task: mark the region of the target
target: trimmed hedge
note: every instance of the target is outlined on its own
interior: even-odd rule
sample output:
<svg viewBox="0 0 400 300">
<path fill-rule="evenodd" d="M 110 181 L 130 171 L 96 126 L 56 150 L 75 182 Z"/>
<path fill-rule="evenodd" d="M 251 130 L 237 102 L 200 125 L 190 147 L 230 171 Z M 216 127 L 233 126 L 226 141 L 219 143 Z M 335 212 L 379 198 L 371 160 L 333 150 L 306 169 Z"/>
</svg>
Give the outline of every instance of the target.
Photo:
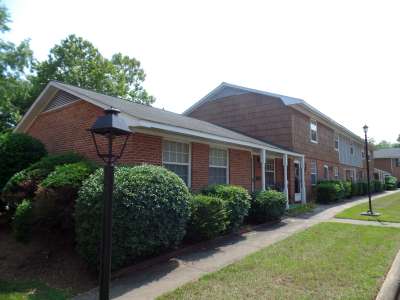
<svg viewBox="0 0 400 300">
<path fill-rule="evenodd" d="M 10 178 L 12 176 L 16 173 L 27 167 L 31 164 L 37 161 L 47 154 L 47 152 L 43 144 L 38 140 L 28 135 L 20 133 L 4 133 L 0 135 L 0 191 Z"/>
<path fill-rule="evenodd" d="M 385 179 L 385 185 L 387 190 L 396 190 L 397 188 L 397 178 L 393 176 L 386 176 Z"/>
<path fill-rule="evenodd" d="M 17 207 L 15 213 L 13 221 L 13 229 L 14 235 L 17 241 L 24 242 L 28 242 L 30 238 L 31 234 L 32 215 L 33 215 L 32 209 L 32 205 L 31 201 L 27 200 L 23 200 Z"/>
<path fill-rule="evenodd" d="M 1 197 L 10 207 L 12 209 L 16 207 L 23 199 L 27 198 L 32 199 L 34 196 L 38 186 L 57 166 L 65 164 L 79 162 L 84 160 L 83 156 L 73 153 L 63 153 L 65 154 L 49 155 L 44 157 L 27 168 L 13 175 L 9 180 L 3 189 Z"/>
<path fill-rule="evenodd" d="M 286 210 L 286 197 L 284 193 L 273 190 L 266 190 L 258 193 L 252 198 L 251 207 L 249 213 L 249 220 L 256 223 L 263 223 L 268 221 L 272 221 L 279 220 L 284 214 Z"/>
<path fill-rule="evenodd" d="M 340 199 L 340 195 L 343 194 L 344 189 L 342 185 L 338 182 L 321 182 L 317 185 L 316 190 L 317 198 L 317 202 L 322 203 L 331 203 L 336 201 Z"/>
<path fill-rule="evenodd" d="M 226 217 L 225 205 L 222 199 L 215 197 L 203 195 L 194 195 L 190 201 L 191 215 L 190 220 L 187 225 L 187 239 L 194 241 L 213 239 L 224 232 L 229 223 Z"/>
<path fill-rule="evenodd" d="M 93 163 L 86 161 L 58 166 L 44 179 L 37 189 L 34 199 L 34 216 L 36 220 L 51 226 L 60 226 L 64 229 L 73 229 L 73 212 L 74 206 L 78 193 L 78 191 L 84 181 L 95 171 L 96 167 Z"/>
<path fill-rule="evenodd" d="M 185 228 L 190 216 L 190 208 L 189 204 L 190 196 L 188 189 L 180 177 L 164 168 L 158 166 L 144 165 L 133 167 L 120 167 L 115 169 L 115 183 L 113 197 L 113 204 L 112 269 L 117 269 L 138 258 L 156 254 L 166 249 L 178 246 L 185 235 Z M 99 243 L 101 239 L 101 219 L 103 203 L 103 169 L 99 169 L 86 180 L 80 190 L 78 199 L 75 208 L 75 223 L 77 246 L 78 253 L 93 267 L 98 265 L 99 257 Z"/>
<path fill-rule="evenodd" d="M 228 232 L 232 231 L 236 231 L 243 223 L 244 219 L 248 214 L 250 206 L 251 198 L 248 192 L 245 188 L 239 186 L 229 185 L 212 185 L 203 190 L 202 193 L 208 195 L 214 196 L 220 198 L 224 200 L 228 218 L 229 222 L 227 229 Z"/>
</svg>

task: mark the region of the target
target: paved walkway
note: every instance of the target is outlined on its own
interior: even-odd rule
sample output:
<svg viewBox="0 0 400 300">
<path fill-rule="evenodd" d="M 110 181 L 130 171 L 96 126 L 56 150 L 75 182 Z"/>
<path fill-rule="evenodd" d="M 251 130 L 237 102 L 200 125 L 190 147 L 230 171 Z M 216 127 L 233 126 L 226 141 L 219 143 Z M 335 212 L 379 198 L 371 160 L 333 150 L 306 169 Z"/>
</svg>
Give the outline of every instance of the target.
<svg viewBox="0 0 400 300">
<path fill-rule="evenodd" d="M 206 246 L 191 253 L 178 256 L 166 262 L 113 281 L 111 291 L 111 295 L 112 299 L 124 300 L 139 299 L 153 299 L 186 283 L 198 279 L 203 275 L 217 270 L 263 248 L 286 238 L 293 234 L 306 229 L 321 222 L 328 221 L 385 226 L 393 225 L 376 222 L 339 219 L 333 219 L 338 212 L 350 207 L 368 201 L 365 197 L 335 205 L 328 205 L 318 206 L 313 213 L 309 213 L 295 218 L 287 218 L 278 224 L 266 226 L 260 226 L 256 230 L 224 240 L 217 241 Z M 86 300 L 97 299 L 97 288 L 75 298 L 75 300 Z M 394 192 L 386 192 L 374 198 L 382 197 Z M 396 224 L 395 227 L 400 227 L 400 224 Z"/>
</svg>

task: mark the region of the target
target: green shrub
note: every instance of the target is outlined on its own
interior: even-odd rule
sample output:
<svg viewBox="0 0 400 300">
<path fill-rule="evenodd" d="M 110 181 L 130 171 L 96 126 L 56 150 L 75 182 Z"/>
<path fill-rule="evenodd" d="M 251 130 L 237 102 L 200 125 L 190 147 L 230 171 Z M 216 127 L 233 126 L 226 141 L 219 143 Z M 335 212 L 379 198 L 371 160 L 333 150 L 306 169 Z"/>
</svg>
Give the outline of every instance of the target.
<svg viewBox="0 0 400 300">
<path fill-rule="evenodd" d="M 397 178 L 393 176 L 386 176 L 385 179 L 385 185 L 387 190 L 393 190 L 397 189 Z"/>
<path fill-rule="evenodd" d="M 28 135 L 19 133 L 4 133 L 0 135 L 0 191 L 10 178 L 12 176 L 16 173 L 26 168 L 31 164 L 37 161 L 47 154 L 45 147 L 40 141 Z"/>
<path fill-rule="evenodd" d="M 384 191 L 384 187 L 383 183 L 378 180 L 374 180 L 372 183 L 374 187 L 374 192 L 376 192 L 376 193 Z"/>
<path fill-rule="evenodd" d="M 273 190 L 267 190 L 261 192 L 257 194 L 255 198 L 252 198 L 251 205 L 249 212 L 249 218 L 252 222 L 261 223 L 269 221 L 279 220 L 284 214 L 286 209 L 286 197 L 284 193 Z"/>
<path fill-rule="evenodd" d="M 28 200 L 23 200 L 16 209 L 13 222 L 13 230 L 15 237 L 17 241 L 25 242 L 29 241 L 31 233 L 32 217 L 32 203 Z"/>
<path fill-rule="evenodd" d="M 189 203 L 190 195 L 185 183 L 176 174 L 158 166 L 143 165 L 143 166 L 116 168 L 112 210 L 113 214 L 112 257 L 112 269 L 116 269 L 138 258 L 155 254 L 163 250 L 176 247 L 181 241 L 185 234 L 185 228 L 190 216 L 190 208 Z M 101 219 L 103 203 L 103 169 L 99 169 L 82 184 L 75 207 L 75 224 L 77 243 L 77 249 L 81 256 L 92 266 L 97 266 L 99 255 L 99 243 L 101 239 Z"/>
<path fill-rule="evenodd" d="M 342 182 L 344 189 L 344 198 L 351 198 L 352 194 L 351 189 L 351 185 L 352 185 L 351 181 L 342 181 Z"/>
<path fill-rule="evenodd" d="M 34 212 L 35 220 L 39 220 L 51 226 L 62 226 L 63 229 L 73 229 L 73 219 L 72 215 L 75 202 L 79 190 L 84 180 L 88 178 L 95 170 L 95 166 L 92 162 L 85 161 L 58 166 L 45 178 L 39 186 L 34 199 Z"/>
<path fill-rule="evenodd" d="M 83 156 L 73 153 L 64 153 L 66 154 L 50 155 L 46 156 L 37 162 L 25 169 L 17 173 L 9 179 L 2 192 L 2 199 L 9 205 L 11 209 L 15 208 L 24 198 L 33 198 L 38 186 L 41 182 L 44 179 L 54 170 L 56 166 L 65 164 L 78 162 L 84 160 Z"/>
<path fill-rule="evenodd" d="M 251 198 L 249 194 L 245 188 L 237 186 L 231 185 L 213 185 L 203 190 L 203 194 L 215 196 L 221 198 L 225 203 L 229 224 L 226 231 L 234 231 L 238 229 L 243 223 L 244 218 L 248 215 L 248 210 L 249 212 Z"/>
<path fill-rule="evenodd" d="M 317 202 L 322 203 L 331 203 L 336 201 L 339 200 L 339 195 L 341 191 L 341 187 L 340 184 L 333 182 L 321 182 L 317 184 L 316 190 L 317 198 Z"/>
<path fill-rule="evenodd" d="M 195 240 L 193 241 L 212 239 L 224 232 L 228 224 L 228 220 L 227 220 L 224 202 L 222 199 L 215 197 L 203 195 L 196 195 L 191 198 L 190 204 L 191 210 L 191 216 L 187 226 L 187 233 L 186 237 L 190 240 Z"/>
<path fill-rule="evenodd" d="M 356 196 L 360 195 L 360 184 L 357 182 L 352 182 L 351 185 L 351 194 L 352 196 Z"/>
</svg>

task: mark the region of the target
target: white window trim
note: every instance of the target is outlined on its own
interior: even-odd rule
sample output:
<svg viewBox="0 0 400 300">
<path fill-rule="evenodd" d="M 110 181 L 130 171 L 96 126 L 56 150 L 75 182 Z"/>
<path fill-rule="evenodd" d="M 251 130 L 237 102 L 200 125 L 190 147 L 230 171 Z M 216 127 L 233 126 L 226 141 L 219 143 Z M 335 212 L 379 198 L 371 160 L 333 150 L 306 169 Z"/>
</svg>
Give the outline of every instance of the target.
<svg viewBox="0 0 400 300">
<path fill-rule="evenodd" d="M 335 135 L 334 144 L 335 151 L 339 152 L 340 144 L 340 142 L 339 135 Z M 336 149 L 336 140 L 337 142 L 338 147 Z"/>
<path fill-rule="evenodd" d="M 316 160 L 312 160 L 310 163 L 310 175 L 315 175 L 316 177 L 316 182 L 314 183 L 311 182 L 312 186 L 313 186 L 317 185 L 318 181 L 318 165 Z M 313 170 L 312 166 L 314 161 L 315 165 L 315 171 L 313 174 Z"/>
<path fill-rule="evenodd" d="M 338 179 L 339 177 L 339 169 L 336 165 L 334 168 L 334 178 Z"/>
<path fill-rule="evenodd" d="M 267 161 L 270 160 L 274 161 L 273 162 L 273 171 L 267 170 L 267 168 L 265 167 L 265 173 L 273 173 L 274 183 L 275 186 L 276 184 L 276 165 L 275 158 L 270 158 L 272 159 L 267 159 L 265 163 L 265 166 L 267 165 Z"/>
<path fill-rule="evenodd" d="M 192 143 L 190 142 L 185 141 L 177 139 L 171 139 L 167 138 L 169 139 L 164 139 L 163 138 L 162 143 L 167 142 L 173 142 L 177 143 L 188 144 L 189 147 L 188 152 L 188 163 L 172 163 L 164 162 L 164 158 L 163 143 L 162 146 L 162 165 L 164 166 L 165 164 L 176 165 L 183 165 L 188 166 L 188 181 L 187 185 L 190 189 L 191 185 L 191 181 L 192 163 L 192 154 L 191 156 L 192 148 Z"/>
<path fill-rule="evenodd" d="M 212 146 L 210 144 L 209 149 L 209 154 L 211 149 L 217 149 L 226 151 L 227 157 L 227 163 L 226 167 L 218 166 L 209 164 L 209 168 L 225 168 L 226 170 L 226 184 L 229 184 L 229 148 L 220 147 Z"/>
<path fill-rule="evenodd" d="M 312 119 L 311 121 L 310 119 L 309 125 L 309 129 L 310 141 L 313 143 L 318 144 L 318 122 L 316 120 Z M 312 137 L 312 132 L 311 125 L 314 123 L 316 127 L 315 133 L 316 131 L 316 140 L 313 140 Z"/>
<path fill-rule="evenodd" d="M 354 145 L 350 145 L 350 154 L 351 156 L 355 156 L 355 150 Z"/>
</svg>

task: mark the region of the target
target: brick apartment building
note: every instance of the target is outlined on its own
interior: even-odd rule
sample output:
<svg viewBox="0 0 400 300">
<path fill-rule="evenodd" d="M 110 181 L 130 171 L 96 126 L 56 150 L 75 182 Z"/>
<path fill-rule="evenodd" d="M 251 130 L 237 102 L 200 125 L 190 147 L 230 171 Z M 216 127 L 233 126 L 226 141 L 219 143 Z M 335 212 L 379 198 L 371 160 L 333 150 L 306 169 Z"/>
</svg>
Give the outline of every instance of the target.
<svg viewBox="0 0 400 300">
<path fill-rule="evenodd" d="M 299 99 L 238 86 L 227 83 L 223 83 L 183 113 L 184 115 L 206 121 L 235 131 L 291 151 L 304 154 L 305 158 L 304 170 L 305 174 L 305 184 L 308 196 L 311 196 L 312 187 L 318 180 L 331 179 L 345 179 L 354 181 L 366 179 L 364 143 L 361 138 L 316 109 L 303 100 Z M 253 184 L 256 189 L 261 188 L 260 175 L 264 169 L 260 163 L 265 159 L 266 165 L 265 169 L 268 186 L 281 186 L 282 182 L 281 170 L 282 160 L 274 156 L 261 157 L 256 153 L 252 156 L 254 168 Z M 295 158 L 290 158 L 288 162 L 289 195 L 295 200 L 299 199 L 301 191 L 301 179 L 302 164 Z"/>
<path fill-rule="evenodd" d="M 392 148 L 388 149 L 383 149 L 377 150 L 373 152 L 373 159 L 374 167 L 385 171 L 396 177 L 400 182 L 400 148 Z"/>
<path fill-rule="evenodd" d="M 125 152 L 119 163 L 131 165 L 147 163 L 149 164 L 162 165 L 178 174 L 192 190 L 196 191 L 211 184 L 220 183 L 228 183 L 242 186 L 251 191 L 264 186 L 273 177 L 280 182 L 289 202 L 289 190 L 294 190 L 284 178 L 288 178 L 289 170 L 285 162 L 289 160 L 304 163 L 304 156 L 300 153 L 283 148 L 219 126 L 208 122 L 144 105 L 134 103 L 58 82 L 50 82 L 33 104 L 14 131 L 30 134 L 43 142 L 50 153 L 59 153 L 73 151 L 80 153 L 92 160 L 98 160 L 90 134 L 87 130 L 93 124 L 97 117 L 103 114 L 103 109 L 113 107 L 121 111 L 120 116 L 125 119 L 130 129 L 134 132 L 129 139 Z M 266 170 L 261 174 L 260 169 L 254 159 L 255 156 L 262 157 L 275 157 L 282 163 Z M 300 192 L 298 200 L 306 202 L 305 181 L 299 180 Z M 255 172 L 260 175 L 256 182 L 254 179 Z M 304 177 L 298 169 L 299 176 Z"/>
</svg>

